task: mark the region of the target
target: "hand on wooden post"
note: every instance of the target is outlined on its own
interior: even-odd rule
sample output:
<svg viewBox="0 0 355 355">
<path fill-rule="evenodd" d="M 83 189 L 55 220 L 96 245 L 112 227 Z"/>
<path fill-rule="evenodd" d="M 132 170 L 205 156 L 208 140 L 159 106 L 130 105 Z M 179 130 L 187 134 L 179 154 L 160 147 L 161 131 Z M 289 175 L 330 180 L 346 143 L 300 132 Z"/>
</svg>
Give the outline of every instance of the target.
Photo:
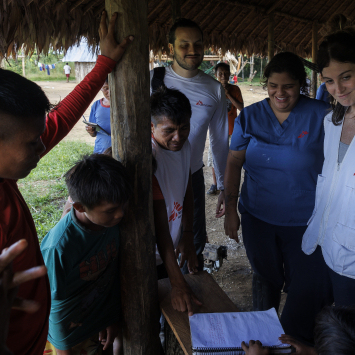
<svg viewBox="0 0 355 355">
<path fill-rule="evenodd" d="M 101 55 L 103 55 L 118 62 L 123 55 L 128 45 L 133 41 L 134 37 L 132 36 L 127 36 L 119 45 L 115 38 L 114 32 L 115 28 L 115 24 L 118 14 L 114 13 L 111 18 L 107 29 L 106 19 L 107 15 L 106 11 L 103 11 L 102 13 L 100 25 L 99 29 L 100 43 Z"/>
<path fill-rule="evenodd" d="M 12 261 L 22 253 L 27 248 L 28 244 L 26 240 L 21 240 L 7 248 L 3 249 L 0 256 L 0 320 L 0 353 L 6 355 L 13 354 L 6 348 L 6 341 L 9 323 L 11 308 L 32 313 L 36 312 L 40 306 L 37 302 L 21 299 L 16 297 L 18 286 L 23 283 L 45 275 L 47 271 L 45 266 L 34 267 L 24 271 L 14 273 L 12 269 Z"/>
</svg>

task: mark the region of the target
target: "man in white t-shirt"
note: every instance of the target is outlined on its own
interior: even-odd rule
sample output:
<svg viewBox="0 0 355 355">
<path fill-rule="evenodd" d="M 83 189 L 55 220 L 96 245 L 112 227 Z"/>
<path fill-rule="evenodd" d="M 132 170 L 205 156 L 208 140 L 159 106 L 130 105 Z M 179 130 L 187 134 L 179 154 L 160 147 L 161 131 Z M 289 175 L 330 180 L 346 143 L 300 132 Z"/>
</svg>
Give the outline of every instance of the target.
<svg viewBox="0 0 355 355">
<path fill-rule="evenodd" d="M 66 64 L 63 68 L 65 74 L 67 79 L 67 82 L 69 82 L 70 72 L 71 74 L 71 68 L 68 64 L 67 62 Z"/>
<path fill-rule="evenodd" d="M 194 195 L 194 223 L 193 227 L 195 247 L 199 263 L 199 270 L 203 269 L 203 258 L 202 253 L 206 240 L 205 193 L 203 170 L 203 155 L 208 129 L 209 131 L 218 188 L 220 192 L 216 212 L 216 217 L 224 216 L 224 187 L 223 180 L 228 150 L 228 125 L 225 93 L 220 83 L 198 69 L 203 60 L 204 53 L 203 34 L 198 25 L 193 21 L 183 18 L 176 21 L 169 33 L 169 44 L 170 52 L 174 57 L 173 64 L 165 70 L 164 83 L 167 87 L 176 89 L 184 93 L 189 100 L 192 108 L 191 127 L 189 138 L 191 149 L 191 163 L 192 183 Z M 188 272 L 186 264 L 183 271 Z M 152 80 L 154 71 L 151 71 Z"/>
</svg>

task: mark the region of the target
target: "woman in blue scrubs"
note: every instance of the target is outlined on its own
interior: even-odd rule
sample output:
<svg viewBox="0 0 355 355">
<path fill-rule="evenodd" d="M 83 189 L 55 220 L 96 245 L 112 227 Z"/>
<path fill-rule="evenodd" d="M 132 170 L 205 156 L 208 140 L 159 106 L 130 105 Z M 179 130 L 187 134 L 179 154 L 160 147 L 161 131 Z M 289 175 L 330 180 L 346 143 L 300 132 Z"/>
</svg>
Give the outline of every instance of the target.
<svg viewBox="0 0 355 355">
<path fill-rule="evenodd" d="M 226 209 L 225 233 L 237 241 L 240 221 L 236 208 L 241 177 L 242 166 L 245 171 L 239 204 L 243 239 L 248 258 L 254 271 L 253 290 L 253 310 L 264 310 L 272 307 L 279 308 L 281 291 L 287 292 L 288 296 L 281 319 L 285 332 L 302 340 L 312 342 L 315 316 L 328 301 L 329 285 L 327 281 L 326 273 L 316 260 L 322 258 L 320 249 L 310 257 L 303 254 L 301 248 L 302 237 L 307 227 L 307 223 L 313 211 L 317 178 L 322 169 L 324 132 L 323 121 L 329 105 L 301 94 L 307 92 L 306 73 L 300 59 L 294 53 L 284 52 L 275 56 L 265 68 L 264 76 L 269 98 L 243 109 L 236 120 L 231 141 L 225 176 Z"/>
</svg>

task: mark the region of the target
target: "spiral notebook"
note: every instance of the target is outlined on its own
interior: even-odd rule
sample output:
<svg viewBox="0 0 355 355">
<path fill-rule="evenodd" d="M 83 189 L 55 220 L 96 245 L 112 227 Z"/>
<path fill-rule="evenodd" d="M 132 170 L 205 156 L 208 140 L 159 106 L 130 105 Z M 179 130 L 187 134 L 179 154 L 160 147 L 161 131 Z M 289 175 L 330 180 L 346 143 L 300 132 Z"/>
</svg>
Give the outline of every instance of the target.
<svg viewBox="0 0 355 355">
<path fill-rule="evenodd" d="M 277 315 L 275 307 L 267 311 L 253 312 L 208 313 L 195 314 L 189 317 L 192 345 L 192 351 L 194 355 L 235 355 L 244 354 L 241 345 L 243 340 L 247 345 L 250 340 L 258 340 L 274 354 L 279 353 L 290 353 L 291 349 L 289 345 L 280 343 L 279 338 L 284 332 Z"/>
</svg>

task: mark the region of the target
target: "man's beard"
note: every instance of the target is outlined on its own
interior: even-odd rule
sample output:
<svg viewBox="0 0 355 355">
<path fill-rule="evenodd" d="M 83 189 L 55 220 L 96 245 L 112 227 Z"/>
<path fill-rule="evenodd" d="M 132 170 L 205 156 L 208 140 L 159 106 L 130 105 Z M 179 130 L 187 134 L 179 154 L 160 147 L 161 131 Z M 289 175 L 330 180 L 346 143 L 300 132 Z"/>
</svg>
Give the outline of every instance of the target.
<svg viewBox="0 0 355 355">
<path fill-rule="evenodd" d="M 198 68 L 201 64 L 203 60 L 203 56 L 201 56 L 201 60 L 196 64 L 189 64 L 184 60 L 185 59 L 180 57 L 175 54 L 174 53 L 174 58 L 180 67 L 186 70 L 188 70 L 190 71 L 198 69 Z"/>
</svg>

